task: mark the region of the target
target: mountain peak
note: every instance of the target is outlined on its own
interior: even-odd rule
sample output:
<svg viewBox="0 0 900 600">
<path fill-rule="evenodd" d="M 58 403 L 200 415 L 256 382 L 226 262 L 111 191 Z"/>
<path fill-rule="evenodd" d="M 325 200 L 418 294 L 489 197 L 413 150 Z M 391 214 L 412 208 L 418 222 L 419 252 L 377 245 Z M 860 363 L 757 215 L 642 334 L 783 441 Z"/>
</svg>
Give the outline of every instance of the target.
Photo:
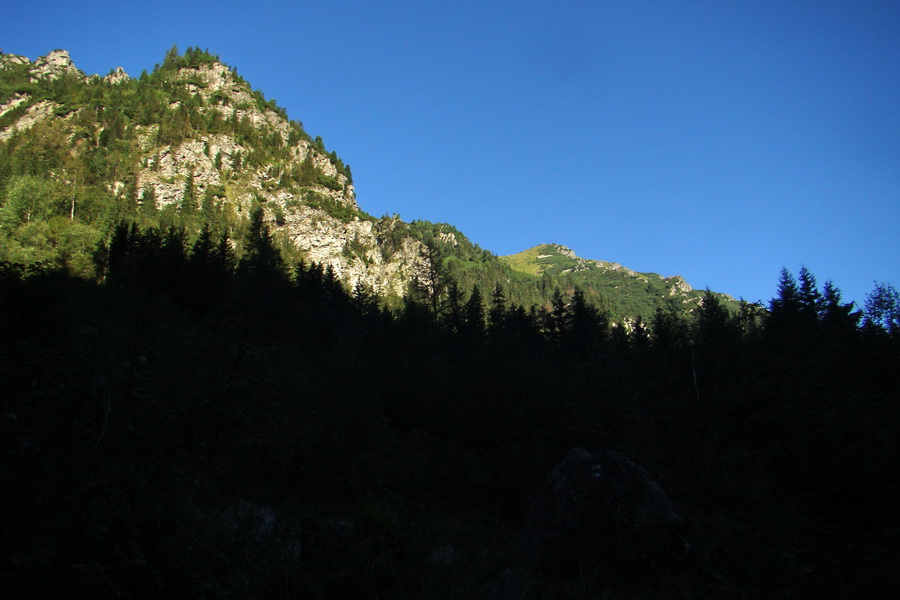
<svg viewBox="0 0 900 600">
<path fill-rule="evenodd" d="M 128 81 L 130 77 L 121 66 L 119 66 L 102 79 L 106 82 L 112 84 L 122 83 Z"/>
<path fill-rule="evenodd" d="M 535 246 L 517 254 L 499 257 L 514 271 L 523 274 L 556 280 L 560 285 L 573 286 L 592 291 L 608 300 L 614 313 L 621 315 L 638 315 L 649 318 L 661 303 L 674 302 L 689 311 L 699 306 L 702 301 L 702 293 L 694 289 L 679 275 L 665 277 L 655 273 L 641 273 L 614 262 L 588 259 L 577 256 L 571 248 L 557 243 L 550 243 Z M 733 302 L 732 298 L 723 294 L 718 295 L 724 302 Z"/>
<path fill-rule="evenodd" d="M 84 75 L 74 64 L 69 54 L 66 50 L 55 50 L 44 56 L 39 58 L 33 63 L 32 72 L 33 77 L 51 80 L 57 79 L 67 74 L 72 74 L 82 76 Z"/>
<path fill-rule="evenodd" d="M 349 167 L 318 138 L 312 139 L 297 122 L 213 54 L 193 47 L 180 54 L 174 46 L 151 72 L 132 80 L 121 67 L 105 76 L 85 77 L 65 50 L 56 50 L 32 62 L 16 55 L 0 54 L 0 81 L 7 93 L 0 97 L 0 144 L 22 134 L 48 146 L 39 165 L 49 176 L 11 171 L 0 179 L 0 190 L 16 188 L 18 197 L 57 197 L 55 204 L 42 207 L 40 219 L 64 224 L 99 242 L 109 235 L 108 223 L 130 218 L 157 226 L 182 226 L 190 237 L 204 225 L 240 241 L 249 213 L 261 209 L 289 260 L 320 264 L 351 288 L 359 284 L 382 295 L 404 296 L 412 285 L 439 271 L 431 266 L 437 255 L 461 289 L 490 289 L 500 282 L 510 301 L 524 306 L 545 305 L 554 290 L 581 288 L 598 304 L 607 301 L 619 319 L 650 315 L 662 303 L 679 303 L 686 311 L 699 304 L 698 295 L 682 279 L 635 272 L 615 263 L 580 258 L 573 249 L 558 243 L 541 244 L 514 256 L 498 257 L 474 245 L 451 225 L 373 218 L 358 207 Z M 64 231 L 54 239 L 34 237 L 35 212 L 11 213 L 1 234 L 10 238 L 5 255 L 20 261 L 53 260 L 75 272 L 91 276 L 93 262 L 90 244 L 74 247 Z M 26 164 L 25 145 L 12 145 L 11 152 L 22 154 L 10 164 Z M 60 77 L 72 78 L 70 87 L 51 84 Z M 442 282 L 432 281 L 430 290 L 440 290 Z M 87 163 L 93 170 L 87 179 L 83 169 Z"/>
</svg>

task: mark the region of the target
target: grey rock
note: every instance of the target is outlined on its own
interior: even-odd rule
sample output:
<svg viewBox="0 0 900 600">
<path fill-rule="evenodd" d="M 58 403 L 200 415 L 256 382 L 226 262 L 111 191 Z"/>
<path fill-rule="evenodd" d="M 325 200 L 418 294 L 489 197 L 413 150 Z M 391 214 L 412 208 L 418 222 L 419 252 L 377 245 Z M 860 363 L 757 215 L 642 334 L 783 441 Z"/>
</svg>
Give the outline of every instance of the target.
<svg viewBox="0 0 900 600">
<path fill-rule="evenodd" d="M 663 568 L 670 564 L 683 546 L 679 537 L 683 522 L 666 494 L 644 469 L 621 453 L 605 451 L 595 455 L 576 447 L 549 474 L 546 488 L 536 495 L 528 515 L 522 543 L 525 566 L 538 571 L 565 571 L 577 564 L 585 554 L 607 558 L 616 563 L 643 570 Z"/>
<path fill-rule="evenodd" d="M 537 579 L 531 571 L 523 567 L 513 569 L 505 569 L 491 582 L 484 588 L 484 597 L 490 600 L 526 600 L 537 582 Z"/>
<path fill-rule="evenodd" d="M 235 567 L 241 566 L 249 569 L 258 563 L 271 565 L 288 572 L 295 570 L 299 567 L 301 552 L 301 533 L 299 529 L 285 524 L 273 509 L 266 507 L 261 507 L 246 501 L 241 501 L 222 513 L 212 525 L 212 532 L 223 552 L 239 559 L 235 561 Z"/>
<path fill-rule="evenodd" d="M 114 72 L 109 74 L 103 78 L 104 81 L 111 84 L 116 84 L 126 82 L 131 79 L 122 67 L 117 67 Z"/>
<path fill-rule="evenodd" d="M 36 60 L 32 69 L 32 79 L 42 78 L 51 79 L 56 79 L 66 74 L 74 74 L 82 77 L 83 75 L 74 64 L 66 50 L 54 50 L 45 56 L 41 57 Z"/>
<path fill-rule="evenodd" d="M 319 533 L 322 537 L 337 539 L 348 539 L 352 537 L 356 534 L 356 528 L 354 522 L 343 520 L 321 519 L 318 522 Z"/>
</svg>

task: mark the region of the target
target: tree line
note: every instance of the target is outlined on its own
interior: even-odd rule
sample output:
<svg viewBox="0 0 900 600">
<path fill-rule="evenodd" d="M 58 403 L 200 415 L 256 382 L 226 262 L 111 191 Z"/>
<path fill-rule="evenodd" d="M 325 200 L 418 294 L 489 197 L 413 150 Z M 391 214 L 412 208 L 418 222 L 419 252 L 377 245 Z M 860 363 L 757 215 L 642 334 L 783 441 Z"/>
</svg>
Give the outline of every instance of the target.
<svg viewBox="0 0 900 600">
<path fill-rule="evenodd" d="M 2 263 L 0 276 L 0 375 L 5 383 L 0 438 L 4 479 L 17 494 L 4 494 L 0 575 L 14 595 L 81 591 L 87 597 L 273 596 L 438 598 L 449 587 L 475 598 L 498 572 L 517 564 L 516 546 L 530 496 L 570 447 L 623 451 L 650 471 L 685 517 L 687 549 L 670 574 L 647 581 L 629 548 L 586 543 L 543 575 L 539 598 L 588 597 L 602 589 L 633 599 L 654 594 L 735 597 L 841 595 L 878 597 L 898 579 L 893 567 L 900 458 L 895 441 L 900 422 L 896 293 L 889 284 L 878 287 L 863 310 L 856 310 L 830 282 L 820 288 L 806 268 L 795 278 L 784 270 L 768 309 L 746 303 L 732 312 L 711 292 L 691 316 L 663 307 L 649 321 L 617 326 L 580 291 L 557 290 L 546 307 L 511 302 L 502 286 L 463 288 L 435 264 L 434 281 L 419 280 L 401 304 L 388 309 L 366 288 L 346 289 L 330 268 L 284 258 L 258 209 L 238 243 L 207 228 L 192 240 L 178 227 L 162 229 L 121 222 L 96 258 L 100 282 L 74 278 L 49 266 Z M 303 559 L 289 568 L 278 544 L 224 525 L 237 508 L 250 504 L 278 514 L 279 537 L 297 530 Z M 436 548 L 454 548 L 455 563 L 431 560 Z M 326 533 L 334 522 L 349 523 L 346 536 Z"/>
</svg>

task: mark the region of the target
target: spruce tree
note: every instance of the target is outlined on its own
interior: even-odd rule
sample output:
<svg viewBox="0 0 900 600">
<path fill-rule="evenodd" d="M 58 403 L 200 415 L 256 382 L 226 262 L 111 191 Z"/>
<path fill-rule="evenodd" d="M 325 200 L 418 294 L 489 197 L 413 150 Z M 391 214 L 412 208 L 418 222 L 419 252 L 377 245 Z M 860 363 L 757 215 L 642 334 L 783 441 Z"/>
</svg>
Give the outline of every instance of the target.
<svg viewBox="0 0 900 600">
<path fill-rule="evenodd" d="M 468 335 L 478 339 L 482 338 L 485 332 L 484 309 L 482 296 L 478 286 L 474 285 L 471 293 L 463 309 L 463 313 L 465 328 Z"/>
<path fill-rule="evenodd" d="M 799 288 L 796 280 L 787 268 L 782 268 L 779 279 L 777 291 L 777 296 L 770 301 L 769 310 L 769 316 L 766 326 L 766 331 L 771 334 L 791 333 L 796 330 L 802 308 Z"/>
<path fill-rule="evenodd" d="M 855 333 L 862 315 L 859 311 L 854 311 L 854 302 L 843 303 L 841 291 L 829 280 L 823 285 L 822 304 L 822 323 L 826 330 L 833 334 L 848 334 Z"/>
<path fill-rule="evenodd" d="M 502 286 L 498 283 L 495 285 L 491 295 L 491 302 L 488 314 L 488 331 L 492 337 L 499 337 L 503 330 L 505 325 L 507 314 L 507 299 Z"/>
<path fill-rule="evenodd" d="M 803 265 L 799 271 L 798 278 L 799 285 L 798 292 L 798 297 L 800 313 L 804 316 L 805 321 L 809 324 L 816 322 L 820 318 L 822 298 L 817 286 L 816 279 L 812 273 Z"/>
<path fill-rule="evenodd" d="M 186 178 L 183 190 L 182 200 L 178 211 L 183 215 L 187 216 L 197 214 L 197 201 L 194 183 L 194 177 L 193 172 L 189 172 Z"/>
<path fill-rule="evenodd" d="M 244 252 L 239 263 L 239 272 L 250 279 L 279 279 L 284 277 L 285 268 L 281 254 L 275 245 L 265 220 L 265 213 L 261 206 L 256 206 L 251 212 L 248 230 L 244 240 Z"/>
<path fill-rule="evenodd" d="M 876 282 L 873 291 L 866 296 L 865 309 L 865 325 L 869 328 L 879 329 L 889 334 L 900 333 L 900 293 L 890 284 Z"/>
</svg>

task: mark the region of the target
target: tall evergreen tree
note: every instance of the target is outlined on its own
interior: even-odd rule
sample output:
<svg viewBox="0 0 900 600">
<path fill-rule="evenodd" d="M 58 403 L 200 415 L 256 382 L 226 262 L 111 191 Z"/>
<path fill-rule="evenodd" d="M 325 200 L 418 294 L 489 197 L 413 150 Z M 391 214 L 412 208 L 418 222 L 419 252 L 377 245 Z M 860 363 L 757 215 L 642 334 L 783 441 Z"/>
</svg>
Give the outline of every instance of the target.
<svg viewBox="0 0 900 600">
<path fill-rule="evenodd" d="M 193 172 L 191 170 L 186 177 L 183 189 L 182 201 L 179 207 L 180 214 L 187 216 L 196 214 L 198 209 L 198 205 L 195 188 Z"/>
<path fill-rule="evenodd" d="M 576 288 L 573 293 L 568 310 L 570 315 L 569 320 L 569 330 L 567 334 L 567 343 L 574 349 L 581 352 L 597 352 L 608 337 L 609 331 L 609 315 L 588 302 L 582 289 Z"/>
<path fill-rule="evenodd" d="M 855 333 L 862 315 L 859 311 L 854 311 L 854 302 L 843 303 L 841 291 L 828 279 L 823 286 L 821 320 L 827 331 L 846 334 Z"/>
<path fill-rule="evenodd" d="M 822 309 L 822 298 L 817 286 L 816 279 L 812 273 L 803 265 L 799 271 L 798 278 L 799 286 L 798 291 L 799 311 L 804 317 L 806 323 L 812 323 L 818 320 Z"/>
<path fill-rule="evenodd" d="M 553 343 L 562 344 L 571 326 L 571 314 L 568 308 L 568 300 L 558 287 L 551 296 L 550 305 L 550 309 L 545 316 L 545 331 L 547 336 Z"/>
<path fill-rule="evenodd" d="M 772 334 L 792 333 L 796 330 L 802 308 L 799 288 L 796 280 L 789 270 L 782 268 L 779 279 L 776 297 L 770 301 L 769 314 L 766 331 Z"/>
<path fill-rule="evenodd" d="M 454 334 L 461 334 L 465 328 L 462 301 L 462 294 L 456 281 L 452 281 L 447 290 L 446 311 L 444 317 L 448 330 Z"/>
<path fill-rule="evenodd" d="M 889 334 L 900 333 L 900 293 L 890 284 L 876 282 L 873 291 L 866 296 L 865 311 L 865 325 L 870 328 L 880 329 Z"/>
<path fill-rule="evenodd" d="M 357 281 L 354 287 L 351 300 L 351 304 L 357 312 L 365 317 L 371 317 L 378 313 L 379 309 L 379 303 L 378 296 L 369 288 L 360 281 Z"/>
<path fill-rule="evenodd" d="M 220 236 L 218 242 L 212 255 L 212 259 L 217 271 L 221 273 L 225 280 L 232 275 L 236 265 L 235 253 L 227 233 L 223 232 Z"/>
<path fill-rule="evenodd" d="M 479 287 L 475 285 L 463 308 L 463 321 L 466 335 L 476 339 L 482 339 L 485 332 L 484 309 L 482 296 Z"/>
<path fill-rule="evenodd" d="M 241 274 L 251 279 L 280 279 L 284 277 L 285 266 L 280 252 L 276 246 L 265 221 L 265 214 L 262 206 L 257 206 L 251 211 L 249 226 L 244 241 L 244 252 L 239 263 L 239 270 Z"/>
<path fill-rule="evenodd" d="M 430 311 L 434 319 L 438 319 L 444 311 L 447 294 L 453 280 L 446 265 L 443 252 L 436 241 L 428 238 L 424 243 L 424 271 L 412 279 L 410 289 L 413 300 L 424 304 Z"/>
<path fill-rule="evenodd" d="M 507 300 L 502 286 L 497 282 L 492 291 L 490 305 L 488 315 L 488 330 L 491 335 L 495 337 L 499 336 L 505 325 L 507 309 Z"/>
</svg>

